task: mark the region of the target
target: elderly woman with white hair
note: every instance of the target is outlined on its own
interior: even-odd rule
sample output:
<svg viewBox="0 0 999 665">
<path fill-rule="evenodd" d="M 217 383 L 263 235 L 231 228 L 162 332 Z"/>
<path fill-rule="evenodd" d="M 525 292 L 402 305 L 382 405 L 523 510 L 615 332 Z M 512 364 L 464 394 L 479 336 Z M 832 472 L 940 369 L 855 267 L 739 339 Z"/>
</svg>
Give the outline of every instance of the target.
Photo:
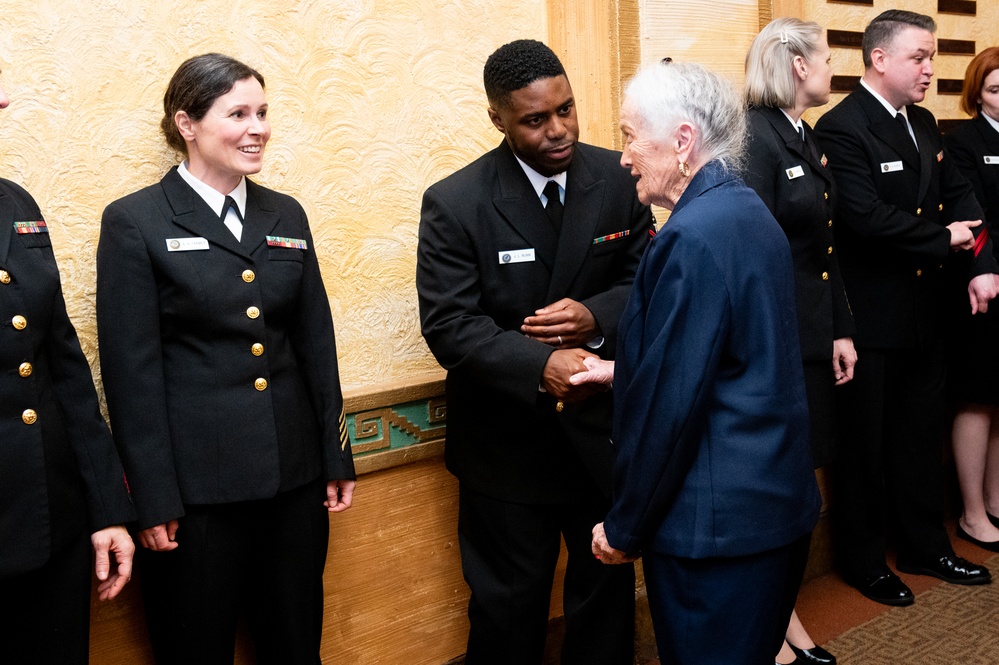
<svg viewBox="0 0 999 665">
<path fill-rule="evenodd" d="M 762 201 L 737 175 L 746 134 L 745 112 L 733 85 L 696 64 L 663 63 L 643 69 L 628 85 L 620 119 L 625 141 L 621 163 L 636 176 L 639 200 L 670 208 L 672 215 L 644 253 L 621 324 L 613 383 L 615 394 L 614 443 L 618 451 L 614 471 L 614 506 L 593 531 L 593 555 L 611 565 L 642 556 L 650 606 L 661 660 L 665 664 L 716 663 L 761 665 L 773 663 L 794 605 L 820 503 L 808 446 L 808 416 L 795 312 L 792 258 L 784 233 Z M 589 373 L 576 375 L 575 382 L 599 379 L 608 367 L 594 364 Z"/>
</svg>

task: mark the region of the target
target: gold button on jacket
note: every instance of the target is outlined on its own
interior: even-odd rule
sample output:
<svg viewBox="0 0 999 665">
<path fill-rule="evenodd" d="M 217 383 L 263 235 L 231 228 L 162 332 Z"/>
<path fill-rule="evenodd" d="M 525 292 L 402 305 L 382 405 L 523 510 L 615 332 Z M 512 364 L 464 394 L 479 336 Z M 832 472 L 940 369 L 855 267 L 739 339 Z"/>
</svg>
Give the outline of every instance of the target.
<svg viewBox="0 0 999 665">
<path fill-rule="evenodd" d="M 20 376 L 26 378 L 32 374 L 33 368 L 30 362 L 25 362 L 20 364 L 18 370 Z"/>
<path fill-rule="evenodd" d="M 242 276 L 243 281 L 249 283 L 255 280 L 255 273 L 251 270 L 248 269 L 243 271 Z"/>
<path fill-rule="evenodd" d="M 27 321 L 25 317 L 21 315 L 15 315 L 12 319 L 12 324 L 15 329 L 19 330 L 23 330 L 27 325 Z"/>
<path fill-rule="evenodd" d="M 258 391 L 262 391 L 266 389 L 268 385 L 267 380 L 263 378 L 259 378 L 255 380 L 254 386 Z"/>
<path fill-rule="evenodd" d="M 254 343 L 251 347 L 251 353 L 255 356 L 261 356 L 264 352 L 264 346 L 260 343 Z"/>
<path fill-rule="evenodd" d="M 251 305 L 246 311 L 247 316 L 251 319 L 255 319 L 259 317 L 261 311 L 256 307 Z"/>
<path fill-rule="evenodd" d="M 34 424 L 37 420 L 37 413 L 32 409 L 25 409 L 22 414 L 22 420 L 24 424 L 30 425 Z"/>
<path fill-rule="evenodd" d="M 829 277 L 829 273 L 825 271 L 823 271 L 821 275 L 821 279 L 824 281 L 828 281 Z"/>
<path fill-rule="evenodd" d="M 5 270 L 0 270 L 0 283 L 5 284 L 9 284 L 11 280 L 10 274 Z"/>
</svg>

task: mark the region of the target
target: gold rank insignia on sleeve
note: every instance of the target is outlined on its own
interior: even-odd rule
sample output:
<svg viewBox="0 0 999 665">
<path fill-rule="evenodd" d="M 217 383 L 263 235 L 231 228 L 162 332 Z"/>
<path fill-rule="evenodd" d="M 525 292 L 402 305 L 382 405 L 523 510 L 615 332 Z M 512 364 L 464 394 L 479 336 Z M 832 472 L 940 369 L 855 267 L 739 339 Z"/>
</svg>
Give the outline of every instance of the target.
<svg viewBox="0 0 999 665">
<path fill-rule="evenodd" d="M 349 442 L 345 414 L 343 407 L 342 407 L 338 418 L 339 430 L 341 445 L 341 451 L 345 450 Z"/>
</svg>

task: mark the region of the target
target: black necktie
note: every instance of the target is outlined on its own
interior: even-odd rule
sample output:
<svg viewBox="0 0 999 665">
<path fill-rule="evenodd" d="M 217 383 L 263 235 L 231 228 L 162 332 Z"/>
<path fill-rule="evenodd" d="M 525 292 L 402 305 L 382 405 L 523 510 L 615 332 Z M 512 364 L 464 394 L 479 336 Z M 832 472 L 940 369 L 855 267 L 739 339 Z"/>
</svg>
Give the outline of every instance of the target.
<svg viewBox="0 0 999 665">
<path fill-rule="evenodd" d="M 224 223 L 226 220 L 229 209 L 232 208 L 235 212 L 241 224 L 243 221 L 242 216 L 236 203 L 231 196 L 226 196 L 222 211 L 219 219 Z"/>
<path fill-rule="evenodd" d="M 915 146 L 916 144 L 912 134 L 910 134 L 908 124 L 905 116 L 899 112 L 896 114 L 895 119 L 904 132 L 910 139 Z"/>
<path fill-rule="evenodd" d="M 563 205 L 560 199 L 559 186 L 557 182 L 553 180 L 549 180 L 545 186 L 543 193 L 547 199 L 545 210 L 552 225 L 556 233 L 560 233 L 563 215 Z"/>
<path fill-rule="evenodd" d="M 800 137 L 802 142 L 805 143 L 806 141 L 805 137 L 805 133 L 803 125 L 800 125 L 798 128 Z"/>
</svg>

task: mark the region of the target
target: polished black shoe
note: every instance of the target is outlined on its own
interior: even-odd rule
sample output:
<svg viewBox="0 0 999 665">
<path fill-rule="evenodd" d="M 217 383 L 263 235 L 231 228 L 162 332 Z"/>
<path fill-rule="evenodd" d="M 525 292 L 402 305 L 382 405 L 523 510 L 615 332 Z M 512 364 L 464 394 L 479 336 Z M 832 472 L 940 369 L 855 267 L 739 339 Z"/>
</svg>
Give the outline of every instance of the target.
<svg viewBox="0 0 999 665">
<path fill-rule="evenodd" d="M 994 552 L 999 552 L 999 541 L 982 541 L 975 538 L 969 534 L 958 523 L 957 528 L 957 536 L 962 539 L 972 543 L 983 549 Z"/>
<path fill-rule="evenodd" d="M 847 583 L 854 587 L 864 596 L 876 602 L 892 606 L 908 606 L 914 602 L 914 597 L 911 591 L 900 578 L 888 571 L 858 578 L 846 578 Z"/>
<path fill-rule="evenodd" d="M 809 649 L 801 649 L 788 642 L 788 645 L 796 656 L 796 663 L 802 663 L 814 665 L 835 665 L 837 658 L 821 647 L 817 645 Z"/>
<path fill-rule="evenodd" d="M 987 568 L 973 563 L 956 555 L 942 556 L 937 561 L 926 563 L 921 565 L 908 563 L 898 562 L 897 566 L 898 570 L 907 573 L 933 576 L 949 583 L 964 585 L 974 585 L 987 584 L 991 582 L 991 575 Z"/>
<path fill-rule="evenodd" d="M 987 516 L 992 525 L 997 527 L 998 529 L 999 527 L 999 517 L 997 517 L 989 513 L 986 513 Z"/>
</svg>

